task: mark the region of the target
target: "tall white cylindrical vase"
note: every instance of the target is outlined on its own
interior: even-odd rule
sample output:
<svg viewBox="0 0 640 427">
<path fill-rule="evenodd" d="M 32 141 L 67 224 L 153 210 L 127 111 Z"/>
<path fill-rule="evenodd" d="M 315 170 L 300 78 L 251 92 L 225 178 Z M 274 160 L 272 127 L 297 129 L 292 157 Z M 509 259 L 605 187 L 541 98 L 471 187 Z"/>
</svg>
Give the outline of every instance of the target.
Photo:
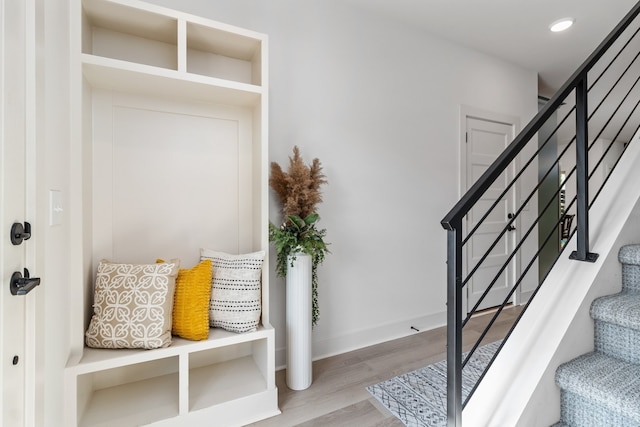
<svg viewBox="0 0 640 427">
<path fill-rule="evenodd" d="M 312 330 L 312 261 L 311 256 L 303 253 L 296 253 L 293 267 L 289 258 L 286 279 L 286 324 L 287 346 L 287 358 L 286 381 L 288 387 L 293 390 L 305 390 L 312 384 L 312 344 L 311 340 Z"/>
</svg>

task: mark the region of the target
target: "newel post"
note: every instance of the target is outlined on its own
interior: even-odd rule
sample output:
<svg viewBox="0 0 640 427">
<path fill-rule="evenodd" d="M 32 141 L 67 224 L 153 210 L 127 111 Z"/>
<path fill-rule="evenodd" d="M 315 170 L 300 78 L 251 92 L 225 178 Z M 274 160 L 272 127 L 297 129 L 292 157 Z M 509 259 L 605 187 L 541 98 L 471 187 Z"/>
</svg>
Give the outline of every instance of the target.
<svg viewBox="0 0 640 427">
<path fill-rule="evenodd" d="M 570 259 L 593 262 L 598 258 L 598 254 L 589 252 L 589 219 L 588 212 L 589 208 L 588 167 L 588 103 L 587 105 L 588 91 L 587 76 L 586 72 L 576 86 L 576 171 L 577 214 L 576 216 L 577 222 L 577 250 L 571 253 Z"/>
<path fill-rule="evenodd" d="M 462 291 L 461 287 L 462 275 L 462 242 L 461 238 L 462 224 L 461 220 L 456 220 L 447 231 L 447 367 L 447 427 L 462 427 L 462 421 L 462 315 Z"/>
</svg>

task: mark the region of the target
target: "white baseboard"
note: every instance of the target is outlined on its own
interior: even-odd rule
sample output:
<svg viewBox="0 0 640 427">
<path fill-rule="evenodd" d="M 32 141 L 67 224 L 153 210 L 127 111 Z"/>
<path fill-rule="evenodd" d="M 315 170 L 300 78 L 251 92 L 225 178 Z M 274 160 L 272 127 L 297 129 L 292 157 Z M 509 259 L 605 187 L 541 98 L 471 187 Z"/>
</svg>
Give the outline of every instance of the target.
<svg viewBox="0 0 640 427">
<path fill-rule="evenodd" d="M 356 331 L 343 335 L 313 342 L 313 360 L 317 360 L 344 353 L 388 341 L 408 336 L 409 335 L 443 326 L 446 324 L 446 311 L 443 311 L 429 315 L 390 323 Z M 276 369 L 279 370 L 286 368 L 286 347 L 276 349 L 275 359 Z"/>
</svg>

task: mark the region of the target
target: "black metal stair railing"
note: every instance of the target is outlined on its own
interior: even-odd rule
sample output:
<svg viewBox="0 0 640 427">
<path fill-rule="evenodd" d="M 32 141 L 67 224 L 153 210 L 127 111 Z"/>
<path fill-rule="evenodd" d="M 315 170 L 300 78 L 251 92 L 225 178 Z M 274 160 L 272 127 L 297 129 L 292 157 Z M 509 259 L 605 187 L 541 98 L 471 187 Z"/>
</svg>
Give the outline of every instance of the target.
<svg viewBox="0 0 640 427">
<path fill-rule="evenodd" d="M 592 262 L 599 256 L 591 251 L 589 239 L 589 209 L 600 193 L 631 139 L 640 129 L 640 63 L 639 2 L 625 17 L 513 141 L 442 220 L 441 224 L 447 231 L 447 360 L 448 366 L 447 407 L 449 427 L 461 427 L 462 410 L 544 281 L 549 271 L 538 270 L 541 250 L 551 247 L 560 257 L 564 248 L 559 231 L 564 215 L 576 215 L 570 234 L 576 237 L 576 251 L 570 254 L 570 259 Z M 484 371 L 462 399 L 463 371 L 478 347 L 491 337 L 491 329 L 514 304 L 514 298 L 522 292 L 523 283 L 534 284 L 527 302 L 510 319 L 511 327 Z M 473 257 L 469 254 L 475 238 L 492 218 L 504 214 L 504 202 L 515 189 L 519 190 L 519 207 L 504 220 L 504 226 L 491 243 L 482 243 L 484 253 Z M 474 330 L 467 346 L 468 352 L 463 355 L 463 337 L 471 319 L 485 308 L 487 297 L 498 281 L 510 275 L 512 282 L 500 305 L 493 307 L 481 331 Z M 468 304 L 466 293 L 477 272 L 491 257 L 509 247 L 503 255 L 505 260 L 492 279 L 482 284 L 484 291 L 477 301 Z M 540 161 L 541 151 L 558 144 L 557 157 L 551 164 Z M 543 184 L 556 176 L 560 167 L 565 168 L 562 181 L 558 181 L 553 191 L 541 190 Z M 539 232 L 541 218 L 551 215 L 557 220 L 548 233 Z M 502 192 L 489 207 L 479 201 L 492 188 Z M 504 187 L 500 186 L 508 169 L 518 171 Z M 547 138 L 541 136 L 542 128 L 551 129 Z M 537 172 L 538 180 L 531 180 L 531 170 Z M 558 212 L 558 199 L 566 200 Z M 510 233 L 518 224 L 517 233 Z M 515 267 L 516 273 L 508 273 Z M 590 153 L 595 160 L 590 162 Z M 537 206 L 537 217 L 533 212 Z M 472 211 L 474 222 L 470 221 Z"/>
</svg>

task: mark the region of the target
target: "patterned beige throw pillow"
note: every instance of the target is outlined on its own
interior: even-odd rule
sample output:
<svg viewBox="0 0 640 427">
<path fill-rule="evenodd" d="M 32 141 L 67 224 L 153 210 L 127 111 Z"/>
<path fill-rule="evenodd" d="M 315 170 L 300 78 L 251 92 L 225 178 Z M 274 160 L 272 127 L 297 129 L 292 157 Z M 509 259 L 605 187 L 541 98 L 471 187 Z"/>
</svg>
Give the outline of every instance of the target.
<svg viewBox="0 0 640 427">
<path fill-rule="evenodd" d="M 94 313 L 85 335 L 87 346 L 95 348 L 136 348 L 149 349 L 165 347 L 171 345 L 172 310 L 176 276 L 179 268 L 179 260 L 155 264 L 118 264 L 103 260 L 99 263 L 94 291 Z"/>
</svg>

